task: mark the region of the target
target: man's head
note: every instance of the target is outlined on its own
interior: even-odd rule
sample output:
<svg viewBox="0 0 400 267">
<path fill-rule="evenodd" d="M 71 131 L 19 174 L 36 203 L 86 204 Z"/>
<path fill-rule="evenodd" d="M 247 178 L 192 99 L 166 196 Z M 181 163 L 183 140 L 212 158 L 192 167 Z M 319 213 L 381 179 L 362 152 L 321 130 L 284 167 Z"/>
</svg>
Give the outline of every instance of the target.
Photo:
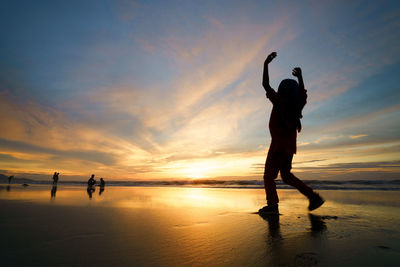
<svg viewBox="0 0 400 267">
<path fill-rule="evenodd" d="M 281 97 L 286 98 L 291 98 L 296 96 L 298 92 L 299 87 L 298 82 L 292 79 L 285 79 L 283 80 L 282 80 L 278 88 L 278 93 Z"/>
</svg>

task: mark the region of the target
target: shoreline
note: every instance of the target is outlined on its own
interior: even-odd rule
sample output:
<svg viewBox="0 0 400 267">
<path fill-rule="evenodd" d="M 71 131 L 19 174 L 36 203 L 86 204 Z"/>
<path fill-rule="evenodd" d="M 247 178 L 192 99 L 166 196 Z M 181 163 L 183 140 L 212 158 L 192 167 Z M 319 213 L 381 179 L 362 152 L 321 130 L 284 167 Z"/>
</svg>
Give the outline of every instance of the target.
<svg viewBox="0 0 400 267">
<path fill-rule="evenodd" d="M 113 181 L 105 183 L 107 187 L 145 187 L 188 188 L 196 188 L 243 189 L 264 189 L 263 181 L 253 180 L 245 184 L 241 181 L 219 181 L 215 183 L 202 183 L 190 181 L 191 182 L 176 182 L 158 181 L 154 182 L 148 181 L 143 182 L 141 181 L 130 182 L 126 181 L 122 182 L 118 181 Z M 326 181 L 304 180 L 305 184 L 316 190 L 345 190 L 374 191 L 400 191 L 400 180 L 375 181 L 365 180 L 341 181 Z M 4 182 L 0 184 L 0 190 L 5 187 L 23 185 L 29 186 L 36 185 L 53 185 L 52 181 L 31 181 L 26 183 L 22 182 L 9 184 Z M 88 182 L 81 182 L 61 181 L 55 186 L 77 186 L 86 187 Z M 294 189 L 289 185 L 287 185 L 280 180 L 277 180 L 277 189 Z M 96 187 L 101 185 L 95 184 Z"/>
</svg>

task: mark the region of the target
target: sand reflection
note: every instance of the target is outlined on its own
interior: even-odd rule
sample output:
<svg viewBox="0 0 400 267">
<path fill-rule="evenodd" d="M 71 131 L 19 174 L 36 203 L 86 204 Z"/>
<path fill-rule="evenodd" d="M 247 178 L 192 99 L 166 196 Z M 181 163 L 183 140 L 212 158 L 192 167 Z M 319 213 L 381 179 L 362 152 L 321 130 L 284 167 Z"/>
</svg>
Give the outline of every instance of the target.
<svg viewBox="0 0 400 267">
<path fill-rule="evenodd" d="M 398 248 L 400 235 L 396 227 L 400 216 L 396 204 L 390 204 L 395 195 L 399 196 L 399 192 L 387 195 L 386 204 L 374 209 L 376 201 L 372 200 L 373 205 L 366 204 L 372 192 L 344 192 L 352 197 L 339 199 L 341 193 L 324 191 L 327 202 L 320 211 L 310 214 L 307 210 L 307 200 L 295 190 L 281 190 L 280 216 L 263 218 L 253 213 L 265 204 L 265 192 L 261 189 L 220 189 L 165 187 L 107 187 L 106 193 L 96 193 L 89 199 L 86 186 L 75 186 L 57 185 L 56 196 L 51 198 L 53 188 L 49 185 L 23 187 L 14 184 L 8 192 L 6 186 L 0 187 L 0 213 L 3 217 L 2 236 L 13 238 L 11 243 L 4 241 L 4 247 L 10 248 L 9 262 L 18 262 L 22 266 L 30 265 L 28 261 L 33 257 L 40 263 L 58 259 L 61 266 L 84 266 L 89 255 L 92 260 L 91 265 L 110 266 L 116 263 L 125 266 L 141 265 L 168 266 L 184 266 L 188 265 L 211 266 L 309 266 L 313 265 L 332 266 L 343 261 L 354 262 L 354 258 L 344 258 L 348 255 L 360 255 L 354 265 L 362 266 L 366 263 L 378 263 L 369 255 L 379 255 L 391 260 L 396 256 L 393 251 Z M 362 205 L 355 205 L 356 193 Z M 26 244 L 23 251 L 19 248 L 22 243 Z M 381 204 L 386 200 L 382 196 Z M 69 255 L 74 255 L 73 262 Z"/>
</svg>

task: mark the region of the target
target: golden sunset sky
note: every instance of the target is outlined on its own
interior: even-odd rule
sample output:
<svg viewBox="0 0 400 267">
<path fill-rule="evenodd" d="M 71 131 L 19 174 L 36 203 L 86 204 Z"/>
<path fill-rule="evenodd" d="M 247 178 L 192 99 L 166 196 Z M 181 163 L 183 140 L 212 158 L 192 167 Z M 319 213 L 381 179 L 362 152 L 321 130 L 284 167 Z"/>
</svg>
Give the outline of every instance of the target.
<svg viewBox="0 0 400 267">
<path fill-rule="evenodd" d="M 303 130 L 298 137 L 298 150 L 293 163 L 294 172 L 302 179 L 399 179 L 400 169 L 400 27 L 400 4 L 396 1 L 101 1 L 4 1 L 1 8 L 0 79 L 0 173 L 38 179 L 49 178 L 55 170 L 60 172 L 60 178 L 70 180 L 88 177 L 91 173 L 114 180 L 203 178 L 218 179 L 261 179 L 266 155 L 270 140 L 268 121 L 272 107 L 261 85 L 263 61 L 268 53 L 277 50 L 278 56 L 270 65 L 271 86 L 276 89 L 282 79 L 290 78 L 292 67 L 301 66 L 308 94 L 308 102 L 303 112 Z"/>
</svg>

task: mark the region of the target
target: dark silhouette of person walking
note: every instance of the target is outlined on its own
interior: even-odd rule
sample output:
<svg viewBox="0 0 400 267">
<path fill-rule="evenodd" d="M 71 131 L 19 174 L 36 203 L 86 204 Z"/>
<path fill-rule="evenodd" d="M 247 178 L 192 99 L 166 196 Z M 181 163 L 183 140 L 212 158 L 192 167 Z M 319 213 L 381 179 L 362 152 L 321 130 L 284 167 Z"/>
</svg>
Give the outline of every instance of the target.
<svg viewBox="0 0 400 267">
<path fill-rule="evenodd" d="M 281 177 L 283 182 L 296 188 L 309 199 L 309 211 L 313 210 L 321 206 L 325 202 L 322 198 L 293 174 L 291 173 L 293 155 L 296 153 L 296 144 L 297 132 L 301 131 L 301 127 L 302 110 L 306 103 L 307 95 L 304 85 L 301 68 L 297 67 L 293 69 L 292 73 L 298 80 L 298 82 L 292 79 L 284 79 L 280 84 L 277 92 L 270 86 L 269 77 L 268 66 L 277 55 L 277 52 L 272 52 L 266 59 L 264 63 L 263 81 L 262 84 L 266 91 L 266 97 L 272 102 L 273 106 L 269 122 L 269 128 L 271 136 L 271 141 L 265 165 L 264 176 L 264 183 L 268 205 L 259 210 L 260 213 L 272 213 L 279 214 L 278 204 L 279 200 L 276 188 L 275 180 L 280 172 Z"/>
<path fill-rule="evenodd" d="M 57 185 L 59 177 L 59 173 L 55 172 L 54 171 L 53 178 L 53 185 Z"/>
<path fill-rule="evenodd" d="M 12 179 L 14 178 L 13 174 L 12 176 L 9 176 L 8 179 L 8 184 L 10 184 Z"/>
</svg>

